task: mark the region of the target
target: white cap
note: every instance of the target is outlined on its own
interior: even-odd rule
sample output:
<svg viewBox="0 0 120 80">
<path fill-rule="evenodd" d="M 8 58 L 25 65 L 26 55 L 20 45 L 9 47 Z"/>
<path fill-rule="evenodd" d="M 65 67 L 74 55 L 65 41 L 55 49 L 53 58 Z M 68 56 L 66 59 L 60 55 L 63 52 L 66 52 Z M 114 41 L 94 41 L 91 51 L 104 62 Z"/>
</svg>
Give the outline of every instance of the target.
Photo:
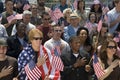
<svg viewBox="0 0 120 80">
<path fill-rule="evenodd" d="M 100 4 L 100 1 L 98 0 L 94 0 L 94 4 Z"/>
</svg>

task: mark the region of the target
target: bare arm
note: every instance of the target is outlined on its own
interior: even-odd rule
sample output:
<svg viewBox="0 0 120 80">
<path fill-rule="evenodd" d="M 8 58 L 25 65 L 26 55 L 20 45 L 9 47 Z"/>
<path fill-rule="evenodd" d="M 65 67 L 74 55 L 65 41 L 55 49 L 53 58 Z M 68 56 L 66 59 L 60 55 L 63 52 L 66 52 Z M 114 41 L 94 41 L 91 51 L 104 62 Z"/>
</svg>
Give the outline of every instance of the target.
<svg viewBox="0 0 120 80">
<path fill-rule="evenodd" d="M 120 16 L 117 16 L 119 17 L 115 20 L 111 22 L 110 23 L 110 27 L 112 27 L 116 25 L 116 24 L 120 22 Z"/>
<path fill-rule="evenodd" d="M 116 61 L 112 62 L 110 66 L 106 69 L 103 71 L 105 72 L 104 75 L 99 78 L 99 80 L 103 80 L 110 75 L 110 74 L 113 70 L 113 67 L 114 69 L 117 65 L 118 67 L 119 60 L 114 60 Z"/>
</svg>

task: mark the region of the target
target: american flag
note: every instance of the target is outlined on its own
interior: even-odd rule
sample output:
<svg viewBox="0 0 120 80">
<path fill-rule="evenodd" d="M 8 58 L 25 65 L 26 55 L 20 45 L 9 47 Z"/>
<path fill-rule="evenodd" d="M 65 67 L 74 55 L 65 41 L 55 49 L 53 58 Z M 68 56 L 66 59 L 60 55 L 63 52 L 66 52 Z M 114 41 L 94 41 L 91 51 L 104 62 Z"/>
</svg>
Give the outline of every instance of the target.
<svg viewBox="0 0 120 80">
<path fill-rule="evenodd" d="M 29 80 L 39 80 L 41 76 L 42 73 L 40 72 L 39 68 L 38 68 L 33 60 L 31 60 L 25 67 L 25 71 L 27 76 Z"/>
<path fill-rule="evenodd" d="M 61 12 L 59 8 L 54 9 L 56 10 L 50 10 L 50 12 L 49 13 L 53 21 L 55 21 L 57 23 L 59 18 L 63 17 L 63 13 Z"/>
<path fill-rule="evenodd" d="M 89 31 L 90 34 L 93 28 L 92 23 L 91 25 L 90 21 L 87 21 L 85 25 L 85 26 Z"/>
<path fill-rule="evenodd" d="M 99 33 L 102 27 L 102 17 L 99 21 L 97 29 L 97 30 Z"/>
<path fill-rule="evenodd" d="M 15 15 L 17 14 L 14 14 L 9 16 L 8 15 L 7 20 L 10 24 L 12 20 L 16 19 Z"/>
<path fill-rule="evenodd" d="M 24 14 L 17 14 L 15 15 L 16 19 L 20 20 L 18 19 L 22 19 L 22 15 Z"/>
<path fill-rule="evenodd" d="M 18 20 L 22 19 L 22 14 L 14 14 L 12 15 L 7 17 L 8 22 L 11 23 L 12 20 L 18 19 Z"/>
<path fill-rule="evenodd" d="M 103 76 L 105 72 L 104 71 L 98 60 L 98 58 L 96 54 L 97 53 L 94 53 L 93 58 L 93 67 L 96 75 L 98 79 L 102 76 Z"/>
<path fill-rule="evenodd" d="M 46 62 L 44 62 L 46 63 L 39 67 L 39 68 L 42 73 L 41 77 L 42 77 L 43 80 L 45 77 L 45 75 L 49 75 L 49 78 L 52 80 L 60 80 L 60 72 L 56 70 L 54 70 L 56 69 L 52 67 L 52 62 L 53 56 L 49 50 L 45 49 L 45 47 L 40 47 L 40 51 L 39 54 L 42 55 L 47 55 L 48 57 Z"/>
<path fill-rule="evenodd" d="M 53 55 L 52 64 L 55 69 L 61 71 L 63 71 L 64 66 L 62 61 L 60 57 L 60 53 L 61 54 L 59 46 L 56 46 L 53 50 L 54 55 L 53 53 Z"/>
</svg>

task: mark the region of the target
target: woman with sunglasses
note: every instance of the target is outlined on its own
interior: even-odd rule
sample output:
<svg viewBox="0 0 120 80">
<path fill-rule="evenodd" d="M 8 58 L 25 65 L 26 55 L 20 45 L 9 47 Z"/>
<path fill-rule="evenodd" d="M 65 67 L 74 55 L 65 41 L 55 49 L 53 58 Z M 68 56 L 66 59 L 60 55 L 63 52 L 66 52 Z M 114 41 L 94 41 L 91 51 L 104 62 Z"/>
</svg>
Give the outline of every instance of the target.
<svg viewBox="0 0 120 80">
<path fill-rule="evenodd" d="M 100 56 L 99 54 L 101 66 L 104 70 L 104 74 L 100 77 L 99 76 L 99 80 L 120 80 L 120 66 L 119 68 L 120 62 L 120 58 L 116 55 L 117 49 L 117 43 L 112 39 L 108 39 L 110 40 L 106 40 L 102 45 L 100 51 Z"/>
<path fill-rule="evenodd" d="M 22 80 L 26 80 L 26 78 L 30 80 L 48 80 L 48 78 L 46 79 L 43 78 L 47 77 L 45 76 L 51 74 L 49 73 L 51 68 L 50 63 L 51 58 L 51 54 L 49 50 L 42 46 L 43 33 L 39 30 L 37 29 L 33 29 L 31 30 L 30 31 L 28 36 L 30 44 L 31 45 L 29 45 L 25 48 L 23 50 L 20 54 L 18 58 L 18 63 L 19 79 Z M 45 70 L 47 71 L 44 71 Z"/>
</svg>

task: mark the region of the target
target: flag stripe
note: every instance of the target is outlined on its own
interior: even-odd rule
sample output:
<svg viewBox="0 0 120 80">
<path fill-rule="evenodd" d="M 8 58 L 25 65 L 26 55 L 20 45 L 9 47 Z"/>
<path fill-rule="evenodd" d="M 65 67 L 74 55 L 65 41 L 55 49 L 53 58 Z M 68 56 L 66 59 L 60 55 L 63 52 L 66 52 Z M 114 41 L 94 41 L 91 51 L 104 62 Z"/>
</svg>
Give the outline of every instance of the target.
<svg viewBox="0 0 120 80">
<path fill-rule="evenodd" d="M 42 79 L 44 79 L 46 74 L 49 74 L 51 70 L 50 58 L 50 54 L 49 56 L 48 53 L 44 47 L 42 46 L 40 50 L 39 56 L 42 55 L 47 55 L 48 56 L 48 60 L 47 58 L 46 63 L 39 67 L 39 68 L 42 73 Z"/>
<path fill-rule="evenodd" d="M 30 71 L 31 71 L 28 65 L 24 67 L 26 68 L 25 69 L 28 79 L 32 80 L 33 78 L 34 80 L 34 75 L 32 75 Z"/>
<path fill-rule="evenodd" d="M 59 55 L 62 53 L 60 53 L 60 49 L 57 45 L 53 50 L 53 57 L 52 64 L 55 69 L 61 71 L 63 71 L 64 66 L 62 61 Z M 57 54 L 57 55 L 56 56 L 56 54 Z"/>
<path fill-rule="evenodd" d="M 27 73 L 28 78 L 34 80 L 35 78 L 35 80 L 40 78 L 41 77 L 41 73 L 37 66 L 35 64 L 33 60 L 31 60 L 25 67 L 26 75 Z M 38 73 L 39 73 L 39 74 L 38 75 Z"/>
<path fill-rule="evenodd" d="M 96 54 L 94 52 L 93 63 L 93 67 L 96 75 L 98 79 L 102 76 L 103 76 L 105 72 L 104 71 L 98 60 L 98 58 Z"/>
<path fill-rule="evenodd" d="M 59 8 L 57 8 L 53 11 L 54 10 L 50 10 L 50 13 L 49 13 L 51 17 L 52 20 L 56 22 L 58 22 L 58 19 L 62 17 L 63 17 L 63 13 L 61 12 Z"/>
<path fill-rule="evenodd" d="M 102 20 L 101 18 L 98 24 L 97 30 L 99 33 L 102 27 Z"/>
<path fill-rule="evenodd" d="M 56 77 L 60 75 L 59 71 L 56 71 L 55 75 L 57 75 L 52 79 L 54 80 L 58 80 L 59 78 L 60 77 Z"/>
<path fill-rule="evenodd" d="M 37 66 L 33 71 L 33 73 L 37 76 L 35 77 L 40 78 L 41 74 L 38 73 L 39 70 L 37 70 Z"/>
</svg>

